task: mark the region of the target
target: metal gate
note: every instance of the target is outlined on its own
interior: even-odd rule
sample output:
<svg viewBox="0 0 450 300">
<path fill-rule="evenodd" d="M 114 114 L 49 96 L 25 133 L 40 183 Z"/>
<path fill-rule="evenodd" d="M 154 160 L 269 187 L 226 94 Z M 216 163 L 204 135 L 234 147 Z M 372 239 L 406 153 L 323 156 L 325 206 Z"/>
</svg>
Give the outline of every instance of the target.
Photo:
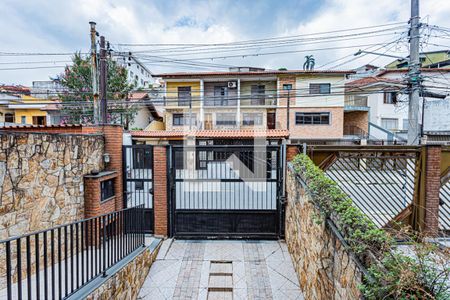
<svg viewBox="0 0 450 300">
<path fill-rule="evenodd" d="M 124 206 L 130 208 L 130 207 L 143 206 L 144 208 L 144 227 L 146 233 L 153 233 L 154 231 L 153 189 L 153 147 L 150 145 L 128 145 L 123 147 L 123 153 L 124 187 L 125 193 L 124 202 Z"/>
<path fill-rule="evenodd" d="M 171 153 L 171 180 L 170 223 L 171 235 L 176 237 L 197 238 L 277 238 L 281 235 L 282 225 L 282 207 L 281 202 L 282 170 L 280 146 L 276 145 L 269 146 L 197 146 L 193 147 L 173 146 Z"/>
</svg>

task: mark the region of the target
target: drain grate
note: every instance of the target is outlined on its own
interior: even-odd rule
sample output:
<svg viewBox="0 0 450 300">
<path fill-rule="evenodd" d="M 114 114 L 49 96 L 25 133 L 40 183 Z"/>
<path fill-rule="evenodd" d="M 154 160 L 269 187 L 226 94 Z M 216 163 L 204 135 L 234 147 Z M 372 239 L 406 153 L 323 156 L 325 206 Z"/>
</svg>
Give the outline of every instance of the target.
<svg viewBox="0 0 450 300">
<path fill-rule="evenodd" d="M 233 267 L 231 261 L 211 261 L 210 266 L 208 286 L 208 300 L 227 300 L 233 298 Z"/>
</svg>

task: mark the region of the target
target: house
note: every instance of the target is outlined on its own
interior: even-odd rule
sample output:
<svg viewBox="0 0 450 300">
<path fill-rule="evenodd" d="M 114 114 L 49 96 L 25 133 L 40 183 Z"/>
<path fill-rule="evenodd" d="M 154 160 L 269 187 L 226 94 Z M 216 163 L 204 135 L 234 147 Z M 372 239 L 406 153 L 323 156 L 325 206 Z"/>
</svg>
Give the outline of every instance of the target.
<svg viewBox="0 0 450 300">
<path fill-rule="evenodd" d="M 400 69 L 396 70 L 391 69 L 380 71 L 374 76 L 359 79 L 346 83 L 346 101 L 356 100 L 366 102 L 370 110 L 368 111 L 369 123 L 368 133 L 371 138 L 381 140 L 395 140 L 402 141 L 406 140 L 409 122 L 408 115 L 408 99 L 407 82 L 406 77 L 407 73 L 407 69 Z M 442 140 L 442 135 L 447 135 L 450 130 L 450 111 L 448 107 L 446 98 L 450 92 L 447 87 L 450 81 L 450 69 L 444 68 L 421 68 L 423 89 L 421 92 L 421 112 L 424 107 L 423 124 L 423 132 L 428 135 L 429 140 L 433 140 L 433 136 L 438 136 Z M 422 125 L 422 118 L 418 122 Z"/>
<path fill-rule="evenodd" d="M 438 51 L 422 52 L 419 57 L 420 63 L 422 68 L 450 68 L 450 50 L 440 50 Z M 384 67 L 388 70 L 403 69 L 408 68 L 408 57 L 403 59 L 398 59 L 392 62 Z"/>
<path fill-rule="evenodd" d="M 154 82 L 154 78 L 153 78 L 152 74 L 148 68 L 130 52 L 128 55 L 114 56 L 113 58 L 117 63 L 118 65 L 123 67 L 127 70 L 127 74 L 128 82 L 135 85 L 135 88 L 147 88 L 152 86 Z"/>
<path fill-rule="evenodd" d="M 233 131 L 241 132 L 245 136 L 250 132 L 265 132 L 269 135 L 275 134 L 274 130 L 280 130 L 288 132 L 291 140 L 296 141 L 314 139 L 342 139 L 344 135 L 344 84 L 348 77 L 354 71 L 315 71 L 293 70 L 266 70 L 262 68 L 244 67 L 234 67 L 225 72 L 184 72 L 160 74 L 155 76 L 161 77 L 164 83 L 162 102 L 164 113 L 163 117 L 166 134 L 181 139 L 183 135 L 180 131 L 188 132 L 210 132 L 210 138 L 223 137 L 217 132 L 224 131 L 228 132 Z M 140 135 L 149 137 L 149 133 Z M 197 137 L 204 135 L 196 133 Z"/>
<path fill-rule="evenodd" d="M 58 98 L 61 93 L 66 92 L 69 90 L 61 84 L 60 80 L 56 79 L 55 79 L 50 80 L 32 81 L 31 94 L 31 96 L 38 98 L 46 99 L 53 98 Z"/>
<path fill-rule="evenodd" d="M 146 92 L 137 91 L 129 93 L 129 101 L 132 108 L 137 110 L 136 114 L 133 120 L 127 127 L 131 129 L 140 130 L 147 128 L 151 124 L 153 125 L 149 128 L 164 129 L 164 126 L 162 122 L 162 117 L 159 111 L 155 108 L 154 104 L 150 100 L 150 95 Z"/>
<path fill-rule="evenodd" d="M 23 86 L 7 86 L 5 85 L 0 87 L 0 112 L 2 119 L 0 119 L 1 123 L 25 124 L 40 125 L 48 125 L 52 124 L 48 119 L 48 115 L 45 109 L 47 105 L 54 103 L 54 100 L 36 98 L 30 95 L 32 91 L 28 88 Z"/>
</svg>

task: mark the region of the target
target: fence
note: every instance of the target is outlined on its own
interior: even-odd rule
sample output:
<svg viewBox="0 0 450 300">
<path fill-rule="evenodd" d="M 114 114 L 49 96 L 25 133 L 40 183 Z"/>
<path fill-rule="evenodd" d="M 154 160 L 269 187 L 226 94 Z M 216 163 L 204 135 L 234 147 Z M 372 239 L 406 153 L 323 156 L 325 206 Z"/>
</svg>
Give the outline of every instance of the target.
<svg viewBox="0 0 450 300">
<path fill-rule="evenodd" d="M 49 298 L 60 299 L 68 297 L 99 276 L 106 276 L 108 269 L 140 247 L 144 245 L 144 232 L 142 228 L 144 221 L 144 214 L 141 206 L 119 211 L 29 234 L 0 241 L 0 256 L 3 282 L 0 282 L 0 287 L 7 287 L 0 291 L 0 298 L 15 299 Z"/>
</svg>

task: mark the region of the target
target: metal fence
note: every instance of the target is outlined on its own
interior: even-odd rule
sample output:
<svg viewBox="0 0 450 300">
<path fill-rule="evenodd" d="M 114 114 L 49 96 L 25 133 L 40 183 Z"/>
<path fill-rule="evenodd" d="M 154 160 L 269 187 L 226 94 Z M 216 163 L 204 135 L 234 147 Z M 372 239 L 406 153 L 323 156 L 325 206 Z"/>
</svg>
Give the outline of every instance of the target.
<svg viewBox="0 0 450 300">
<path fill-rule="evenodd" d="M 440 230 L 450 233 L 450 182 L 448 179 L 447 182 L 441 186 L 440 193 L 440 203 L 439 220 L 439 224 Z"/>
<path fill-rule="evenodd" d="M 375 147 L 356 147 L 355 149 L 345 148 L 334 149 L 330 148 L 317 148 L 309 149 L 310 156 L 322 156 L 320 165 L 327 175 L 337 183 L 343 191 L 351 197 L 355 205 L 372 220 L 378 227 L 384 227 L 409 206 L 413 202 L 416 166 L 418 162 L 419 148 L 407 147 L 387 148 L 383 149 Z"/>
<path fill-rule="evenodd" d="M 62 299 L 72 295 L 93 280 L 99 276 L 105 276 L 110 268 L 144 244 L 144 232 L 142 228 L 144 217 L 142 206 L 123 210 L 29 234 L 0 241 L 0 263 L 3 281 L 0 285 L 3 289 L 0 292 L 0 299 L 49 299 Z"/>
</svg>

